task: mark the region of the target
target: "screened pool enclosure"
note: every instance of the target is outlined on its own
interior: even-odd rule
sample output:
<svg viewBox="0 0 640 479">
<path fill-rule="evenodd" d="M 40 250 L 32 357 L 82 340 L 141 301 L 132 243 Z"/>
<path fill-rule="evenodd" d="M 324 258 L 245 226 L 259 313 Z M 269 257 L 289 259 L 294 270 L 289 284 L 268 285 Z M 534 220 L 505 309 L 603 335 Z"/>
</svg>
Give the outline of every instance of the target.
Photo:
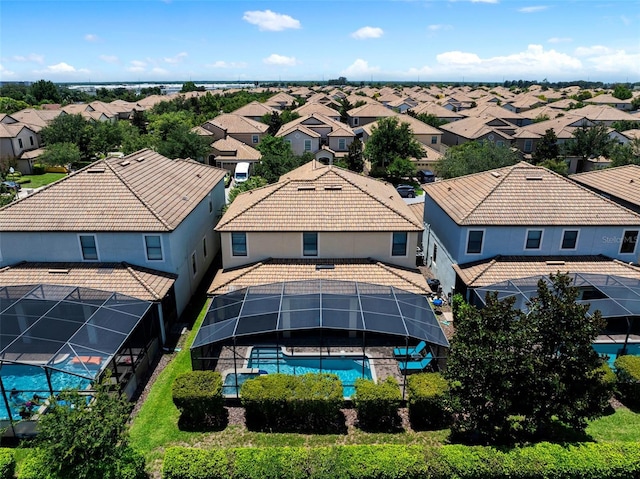
<svg viewBox="0 0 640 479">
<path fill-rule="evenodd" d="M 3 422 L 13 422 L 31 418 L 45 410 L 47 399 L 65 389 L 76 388 L 89 395 L 95 382 L 101 380 L 108 369 L 111 373 L 109 381 L 125 389 L 135 377 L 137 369 L 148 357 L 153 355 L 154 340 L 157 336 L 157 311 L 153 303 L 117 293 L 80 287 L 41 284 L 37 285 L 6 286 L 0 288 L 0 417 Z"/>
<path fill-rule="evenodd" d="M 440 325 L 438 317 L 426 297 L 393 287 L 360 282 L 327 280 L 290 281 L 243 288 L 213 298 L 191 349 L 193 369 L 216 370 L 227 376 L 243 379 L 243 375 L 277 372 L 297 374 L 290 364 L 297 364 L 301 374 L 310 370 L 334 372 L 336 365 L 356 362 L 355 373 L 344 377 L 382 378 L 389 374 L 404 379 L 392 348 L 414 346 L 422 341 L 428 345 L 424 352 L 430 352 L 434 359 L 432 367 L 445 357 L 449 344 Z M 225 381 L 233 395 L 237 396 L 238 382 Z M 353 384 L 342 384 L 347 388 Z"/>
</svg>

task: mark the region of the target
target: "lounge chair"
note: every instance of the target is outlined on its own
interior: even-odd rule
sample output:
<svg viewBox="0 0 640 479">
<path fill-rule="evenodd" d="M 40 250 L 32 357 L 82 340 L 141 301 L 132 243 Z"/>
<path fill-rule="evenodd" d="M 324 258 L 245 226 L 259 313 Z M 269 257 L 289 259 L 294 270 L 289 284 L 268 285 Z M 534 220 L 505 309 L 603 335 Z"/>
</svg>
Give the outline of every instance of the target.
<svg viewBox="0 0 640 479">
<path fill-rule="evenodd" d="M 413 347 L 405 348 L 401 347 L 395 348 L 393 352 L 395 357 L 414 357 L 421 354 L 426 349 L 427 345 L 425 341 L 421 341 L 417 346 Z"/>
<path fill-rule="evenodd" d="M 421 371 L 425 369 L 430 363 L 433 359 L 432 353 L 428 353 L 422 360 L 418 361 L 402 361 L 398 363 L 401 372 L 410 372 Z"/>
</svg>

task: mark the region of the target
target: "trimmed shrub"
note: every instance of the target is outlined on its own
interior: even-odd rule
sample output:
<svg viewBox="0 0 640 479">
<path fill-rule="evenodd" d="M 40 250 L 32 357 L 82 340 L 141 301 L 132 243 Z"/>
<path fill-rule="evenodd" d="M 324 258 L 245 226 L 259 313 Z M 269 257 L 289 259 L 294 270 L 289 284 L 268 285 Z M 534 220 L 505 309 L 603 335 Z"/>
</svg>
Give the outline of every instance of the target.
<svg viewBox="0 0 640 479">
<path fill-rule="evenodd" d="M 193 426 L 200 426 L 208 424 L 219 423 L 224 416 L 224 400 L 222 392 L 222 379 L 220 373 L 213 371 L 191 371 L 180 375 L 175 379 L 172 390 L 173 401 L 181 414 L 180 420 L 184 425 Z"/>
<path fill-rule="evenodd" d="M 34 164 L 32 168 L 33 175 L 41 175 L 45 174 L 46 170 L 46 168 L 44 165 L 38 164 Z"/>
<path fill-rule="evenodd" d="M 336 374 L 317 373 L 319 374 L 308 373 L 300 376 L 281 374 L 262 375 L 248 380 L 241 386 L 240 395 L 248 427 L 263 430 L 312 430 L 319 431 L 335 428 L 344 401 L 342 383 Z"/>
<path fill-rule="evenodd" d="M 14 454 L 13 450 L 6 448 L 0 448 L 0 479 L 10 479 L 14 477 L 16 463 Z"/>
<path fill-rule="evenodd" d="M 359 378 L 355 380 L 355 390 L 354 403 L 357 414 L 360 427 L 364 429 L 376 429 L 387 428 L 397 426 L 399 418 L 398 411 L 402 401 L 402 395 L 397 382 L 393 377 L 390 376 L 377 384 L 371 380 Z"/>
<path fill-rule="evenodd" d="M 458 319 L 458 316 L 460 309 L 465 303 L 464 297 L 459 293 L 457 293 L 452 296 L 451 303 L 451 305 L 452 313 L 454 321 Z"/>
<path fill-rule="evenodd" d="M 219 449 L 206 449 L 208 450 L 182 447 L 170 447 L 165 453 L 163 464 L 162 477 L 166 479 L 226 479 L 231 477 L 227 455 L 227 451 Z"/>
<path fill-rule="evenodd" d="M 43 450 L 33 449 L 24 459 L 21 463 L 17 476 L 18 479 L 55 479 L 51 472 L 51 467 L 48 462 L 47 458 Z"/>
<path fill-rule="evenodd" d="M 634 408 L 640 407 L 640 356 L 625 355 L 618 357 L 615 361 L 614 365 L 616 369 L 617 383 L 617 389 L 623 402 L 628 406 Z"/>
<path fill-rule="evenodd" d="M 451 418 L 447 406 L 448 384 L 440 373 L 423 373 L 407 376 L 408 405 L 409 416 L 413 429 L 430 429 L 447 427 L 451 423 Z"/>
</svg>

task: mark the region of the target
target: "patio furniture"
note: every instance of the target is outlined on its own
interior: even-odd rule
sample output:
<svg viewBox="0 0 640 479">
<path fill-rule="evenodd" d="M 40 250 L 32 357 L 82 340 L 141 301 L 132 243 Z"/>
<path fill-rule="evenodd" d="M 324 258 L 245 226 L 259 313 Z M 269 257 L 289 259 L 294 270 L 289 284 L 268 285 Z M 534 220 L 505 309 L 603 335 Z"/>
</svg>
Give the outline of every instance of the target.
<svg viewBox="0 0 640 479">
<path fill-rule="evenodd" d="M 417 346 L 413 347 L 406 348 L 404 347 L 400 347 L 394 348 L 393 352 L 394 356 L 399 357 L 413 357 L 421 355 L 424 350 L 426 349 L 427 345 L 425 341 L 421 341 Z"/>
<path fill-rule="evenodd" d="M 418 361 L 402 361 L 398 363 L 399 368 L 402 373 L 409 372 L 423 371 L 430 363 L 433 359 L 432 353 L 428 353 L 422 360 Z"/>
</svg>

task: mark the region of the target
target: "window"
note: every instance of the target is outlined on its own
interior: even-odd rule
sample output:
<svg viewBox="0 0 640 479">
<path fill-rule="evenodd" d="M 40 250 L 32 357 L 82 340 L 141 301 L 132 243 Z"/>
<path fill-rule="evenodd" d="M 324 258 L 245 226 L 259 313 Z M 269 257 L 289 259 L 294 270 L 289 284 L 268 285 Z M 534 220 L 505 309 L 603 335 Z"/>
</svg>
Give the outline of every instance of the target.
<svg viewBox="0 0 640 479">
<path fill-rule="evenodd" d="M 197 273 L 197 269 L 196 254 L 194 251 L 191 256 L 192 270 L 193 275 L 195 276 Z"/>
<path fill-rule="evenodd" d="M 624 234 L 620 250 L 620 253 L 634 253 L 638 235 L 638 230 L 630 230 L 624 232 Z"/>
<path fill-rule="evenodd" d="M 437 244 L 434 243 L 433 248 L 432 262 L 434 263 L 436 262 L 437 254 Z"/>
<path fill-rule="evenodd" d="M 203 240 L 203 257 L 206 258 L 207 256 L 207 246 L 206 237 L 204 237 Z"/>
<path fill-rule="evenodd" d="M 525 249 L 540 249 L 541 245 L 542 235 L 543 234 L 542 230 L 527 230 L 527 236 L 526 240 Z"/>
<path fill-rule="evenodd" d="M 392 242 L 392 256 L 407 256 L 407 232 L 394 232 Z"/>
<path fill-rule="evenodd" d="M 95 236 L 91 235 L 81 235 L 79 237 L 82 253 L 83 260 L 93 261 L 98 260 L 96 240 Z"/>
<path fill-rule="evenodd" d="M 258 144 L 259 142 L 259 135 L 252 135 L 252 143 L 254 144 Z"/>
<path fill-rule="evenodd" d="M 532 150 L 532 140 L 530 139 L 526 139 L 524 142 L 524 152 L 531 152 Z"/>
<path fill-rule="evenodd" d="M 247 242 L 246 233 L 231 233 L 232 251 L 232 256 L 247 256 Z"/>
<path fill-rule="evenodd" d="M 19 148 L 22 149 L 23 147 L 23 142 L 21 138 L 18 138 Z"/>
<path fill-rule="evenodd" d="M 355 117 L 353 119 L 353 125 L 355 126 L 359 125 L 359 118 Z"/>
<path fill-rule="evenodd" d="M 561 245 L 561 249 L 575 249 L 576 247 L 578 234 L 578 230 L 565 230 L 563 234 L 562 244 Z"/>
<path fill-rule="evenodd" d="M 500 140 L 496 141 L 496 146 L 504 146 L 504 141 Z"/>
<path fill-rule="evenodd" d="M 28 137 L 30 138 L 30 145 L 33 146 L 34 144 L 33 136 Z"/>
<path fill-rule="evenodd" d="M 305 139 L 304 142 L 304 151 L 311 151 L 312 143 L 310 139 Z"/>
<path fill-rule="evenodd" d="M 345 150 L 346 148 L 346 139 L 342 138 L 338 140 L 338 149 L 341 150 Z"/>
<path fill-rule="evenodd" d="M 468 232 L 467 250 L 466 251 L 467 254 L 479 254 L 482 252 L 483 238 L 484 231 L 480 230 L 472 230 Z"/>
<path fill-rule="evenodd" d="M 303 256 L 318 256 L 318 233 L 314 232 L 303 232 Z"/>
<path fill-rule="evenodd" d="M 152 261 L 159 261 L 163 260 L 163 255 L 162 251 L 161 238 L 159 235 L 145 235 L 145 244 L 146 250 L 147 260 Z"/>
<path fill-rule="evenodd" d="M 432 136 L 431 139 L 431 144 L 437 144 L 438 142 L 438 137 L 436 136 Z"/>
</svg>

